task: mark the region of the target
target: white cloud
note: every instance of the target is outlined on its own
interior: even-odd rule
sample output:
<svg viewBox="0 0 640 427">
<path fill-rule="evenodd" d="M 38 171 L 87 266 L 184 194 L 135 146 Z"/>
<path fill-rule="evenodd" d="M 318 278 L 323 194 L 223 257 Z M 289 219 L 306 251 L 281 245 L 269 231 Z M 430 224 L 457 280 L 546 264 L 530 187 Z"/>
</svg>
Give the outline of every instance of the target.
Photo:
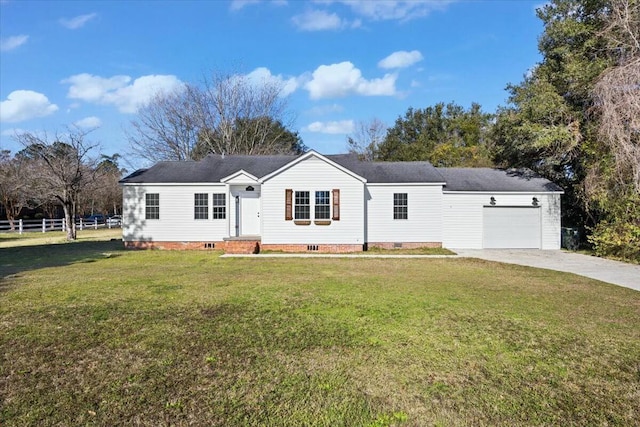
<svg viewBox="0 0 640 427">
<path fill-rule="evenodd" d="M 0 51 L 9 51 L 15 49 L 24 44 L 28 41 L 29 35 L 19 35 L 17 36 L 13 36 L 6 38 L 0 39 Z"/>
<path fill-rule="evenodd" d="M 274 84 L 282 88 L 281 96 L 287 96 L 294 92 L 300 86 L 299 80 L 301 79 L 295 77 L 285 78 L 281 75 L 273 75 L 268 68 L 260 67 L 246 75 L 250 82 L 260 85 L 261 84 Z"/>
<path fill-rule="evenodd" d="M 303 31 L 312 31 L 335 30 L 343 28 L 347 23 L 342 20 L 336 13 L 330 13 L 320 10 L 309 10 L 302 14 L 293 17 L 292 21 L 297 28 Z"/>
<path fill-rule="evenodd" d="M 442 10 L 456 0 L 409 0 L 387 1 L 355 0 L 340 0 L 339 2 L 349 6 L 353 12 L 366 18 L 373 21 L 384 20 L 395 20 L 406 21 L 417 18 L 426 16 L 436 10 Z"/>
<path fill-rule="evenodd" d="M 83 128 L 96 128 L 101 126 L 102 124 L 102 120 L 95 116 L 89 116 L 73 123 L 78 127 Z"/>
<path fill-rule="evenodd" d="M 119 75 L 108 78 L 82 73 L 83 74 L 74 75 L 60 82 L 71 85 L 67 96 L 72 99 L 78 99 L 89 102 L 101 102 L 107 93 L 121 88 L 125 86 L 131 81 L 131 77 L 123 75 Z"/>
<path fill-rule="evenodd" d="M 73 99 L 78 99 L 88 102 L 115 105 L 123 113 L 134 113 L 143 105 L 159 92 L 170 91 L 180 88 L 183 84 L 175 75 L 149 75 L 140 77 L 134 80 L 130 76 L 120 75 L 107 78 L 84 73 L 75 75 L 61 81 L 62 83 L 71 85 L 68 92 L 67 97 Z"/>
<path fill-rule="evenodd" d="M 323 122 L 317 121 L 310 124 L 306 127 L 307 131 L 316 133 L 335 134 L 348 134 L 353 132 L 355 127 L 353 120 L 343 120 L 341 121 L 335 121 Z"/>
<path fill-rule="evenodd" d="M 350 62 L 346 61 L 341 63 L 328 65 L 321 65 L 313 72 L 311 80 L 305 84 L 305 88 L 309 91 L 311 99 L 317 99 L 337 97 L 343 97 L 351 94 L 355 94 L 367 96 L 391 96 L 396 94 L 395 82 L 398 76 L 394 74 L 387 74 L 381 78 L 368 80 L 363 77 L 361 71 Z"/>
<path fill-rule="evenodd" d="M 96 17 L 98 13 L 92 13 L 90 14 L 80 15 L 69 19 L 65 18 L 62 18 L 58 21 L 61 25 L 68 29 L 74 30 L 82 27 L 88 22 Z"/>
<path fill-rule="evenodd" d="M 58 110 L 58 106 L 51 103 L 45 95 L 34 91 L 26 90 L 17 90 L 10 93 L 5 101 L 0 102 L 0 122 L 19 122 L 28 120 L 34 118 L 46 116 L 51 114 Z"/>
<path fill-rule="evenodd" d="M 406 51 L 396 51 L 380 61 L 379 60 L 378 66 L 385 69 L 389 69 L 404 68 L 412 65 L 422 60 L 423 58 L 422 54 L 418 50 L 414 50 L 410 52 Z"/>
</svg>

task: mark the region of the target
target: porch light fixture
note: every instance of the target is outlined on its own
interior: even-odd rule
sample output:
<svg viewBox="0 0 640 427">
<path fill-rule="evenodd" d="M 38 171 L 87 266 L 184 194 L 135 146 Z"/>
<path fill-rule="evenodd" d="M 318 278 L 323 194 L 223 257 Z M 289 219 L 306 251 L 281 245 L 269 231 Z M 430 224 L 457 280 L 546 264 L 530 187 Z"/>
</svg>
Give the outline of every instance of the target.
<svg viewBox="0 0 640 427">
<path fill-rule="evenodd" d="M 496 201 L 495 197 L 491 196 L 493 197 L 490 197 L 490 203 L 493 207 L 494 206 L 496 205 Z"/>
<path fill-rule="evenodd" d="M 532 205 L 534 206 L 538 206 L 539 202 L 537 198 L 538 197 L 533 197 L 532 200 Z"/>
</svg>

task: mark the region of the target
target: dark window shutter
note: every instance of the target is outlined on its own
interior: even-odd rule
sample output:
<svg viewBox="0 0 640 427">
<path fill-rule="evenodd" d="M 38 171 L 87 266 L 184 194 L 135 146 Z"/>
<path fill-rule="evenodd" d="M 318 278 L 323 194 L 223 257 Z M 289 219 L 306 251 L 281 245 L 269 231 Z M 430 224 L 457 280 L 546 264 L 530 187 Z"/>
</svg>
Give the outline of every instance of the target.
<svg viewBox="0 0 640 427">
<path fill-rule="evenodd" d="M 333 215 L 332 218 L 334 220 L 340 220 L 340 190 L 338 189 L 333 189 L 332 192 Z"/>
<path fill-rule="evenodd" d="M 292 210 L 292 198 L 293 190 L 291 189 L 286 189 L 285 192 L 285 220 L 289 221 L 293 219 Z"/>
</svg>

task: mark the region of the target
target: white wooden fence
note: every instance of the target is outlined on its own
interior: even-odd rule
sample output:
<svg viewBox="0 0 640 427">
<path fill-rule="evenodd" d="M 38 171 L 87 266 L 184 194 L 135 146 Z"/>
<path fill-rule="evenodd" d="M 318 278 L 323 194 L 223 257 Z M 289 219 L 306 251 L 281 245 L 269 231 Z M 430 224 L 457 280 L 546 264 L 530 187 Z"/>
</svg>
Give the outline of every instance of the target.
<svg viewBox="0 0 640 427">
<path fill-rule="evenodd" d="M 42 219 L 25 220 L 21 219 L 14 221 L 14 228 L 12 231 L 10 223 L 8 220 L 0 220 L 0 232 L 13 232 L 21 234 L 28 232 L 40 232 L 44 233 L 52 231 L 66 231 L 66 225 L 64 219 L 48 219 L 44 218 Z M 121 228 L 120 224 L 113 223 L 107 220 L 106 222 L 90 221 L 81 218 L 76 221 L 76 230 L 106 228 Z"/>
</svg>

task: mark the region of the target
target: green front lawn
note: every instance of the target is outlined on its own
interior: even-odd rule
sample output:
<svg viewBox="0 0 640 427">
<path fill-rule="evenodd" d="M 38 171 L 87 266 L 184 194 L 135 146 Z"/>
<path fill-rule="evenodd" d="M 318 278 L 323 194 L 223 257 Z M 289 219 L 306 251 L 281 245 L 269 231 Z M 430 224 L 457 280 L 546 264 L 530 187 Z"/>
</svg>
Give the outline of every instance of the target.
<svg viewBox="0 0 640 427">
<path fill-rule="evenodd" d="M 556 425 L 635 425 L 640 417 L 640 293 L 568 274 L 481 261 L 460 259 L 343 259 L 219 258 L 219 252 L 123 251 L 119 241 L 84 241 L 52 245 L 10 246 L 0 247 L 0 425 L 273 425 L 379 426 Z"/>
</svg>

